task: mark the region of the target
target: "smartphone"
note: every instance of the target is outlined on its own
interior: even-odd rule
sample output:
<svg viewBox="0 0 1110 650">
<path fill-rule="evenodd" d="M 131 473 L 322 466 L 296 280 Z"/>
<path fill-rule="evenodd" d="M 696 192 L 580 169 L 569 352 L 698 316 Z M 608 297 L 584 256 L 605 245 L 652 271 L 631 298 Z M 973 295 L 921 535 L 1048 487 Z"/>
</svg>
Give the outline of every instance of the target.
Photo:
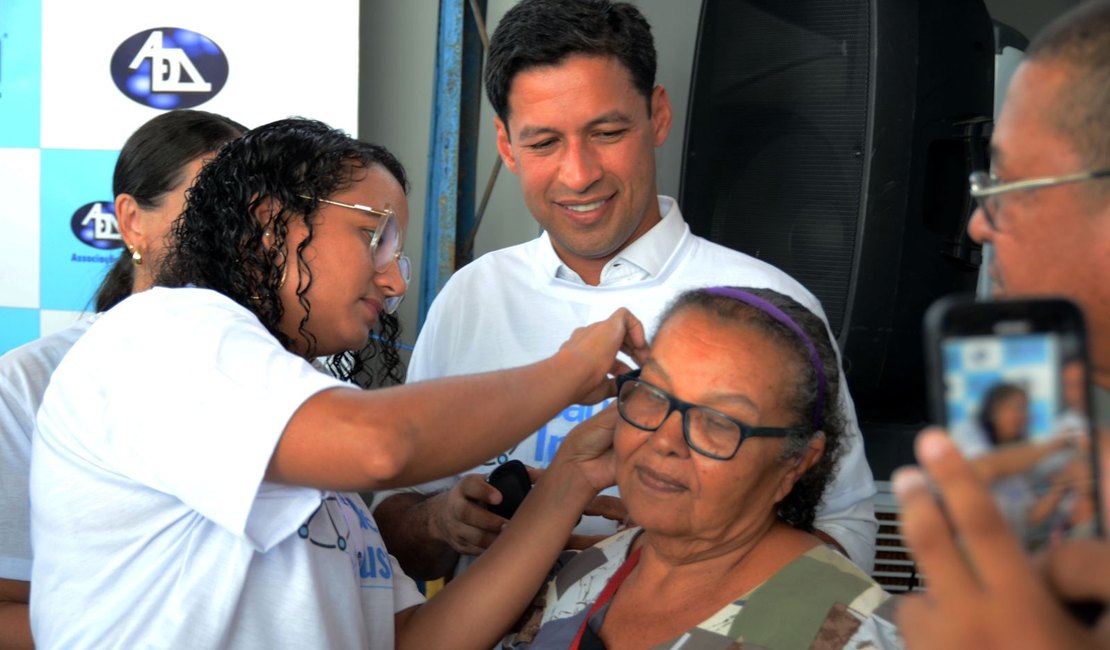
<svg viewBox="0 0 1110 650">
<path fill-rule="evenodd" d="M 487 509 L 507 519 L 513 516 L 531 488 L 532 484 L 525 465 L 521 461 L 513 459 L 501 464 L 487 476 L 487 482 L 499 490 L 503 497 L 500 504 L 486 504 Z"/>
<path fill-rule="evenodd" d="M 929 372 L 929 398 L 932 420 L 946 427 L 950 436 L 990 488 L 1002 513 L 1030 553 L 1063 538 L 1102 537 L 1103 531 L 1098 476 L 1098 444 L 1091 404 L 1091 376 L 1084 319 L 1081 310 L 1071 301 L 1051 298 L 976 302 L 970 295 L 943 298 L 928 309 L 925 321 L 926 359 Z"/>
</svg>

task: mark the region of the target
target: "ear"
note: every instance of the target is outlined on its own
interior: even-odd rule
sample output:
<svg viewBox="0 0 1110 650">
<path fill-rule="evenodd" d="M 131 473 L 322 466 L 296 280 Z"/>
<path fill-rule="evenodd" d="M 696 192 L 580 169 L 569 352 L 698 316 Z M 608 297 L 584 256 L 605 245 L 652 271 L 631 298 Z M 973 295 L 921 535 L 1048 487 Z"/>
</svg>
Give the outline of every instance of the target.
<svg viewBox="0 0 1110 650">
<path fill-rule="evenodd" d="M 512 145 L 509 137 L 508 126 L 498 117 L 494 117 L 494 123 L 497 135 L 497 150 L 505 165 L 513 174 L 518 174 L 518 168 L 512 150 Z"/>
<path fill-rule="evenodd" d="M 666 140 L 672 126 L 673 112 L 667 91 L 661 84 L 654 87 L 651 99 L 652 118 L 654 137 L 654 146 L 657 148 L 662 146 Z"/>
<path fill-rule="evenodd" d="M 127 249 L 136 248 L 145 252 L 147 242 L 143 234 L 144 220 L 139 217 L 140 209 L 138 203 L 132 195 L 126 193 L 122 193 L 115 197 L 114 208 L 117 224 L 122 238 Z"/>
<path fill-rule="evenodd" d="M 271 196 L 260 198 L 256 196 L 251 199 L 253 206 L 252 212 L 255 218 L 257 219 L 264 230 L 268 230 L 271 224 L 280 212 L 282 206 L 281 202 Z"/>
<path fill-rule="evenodd" d="M 814 434 L 809 443 L 795 459 L 785 472 L 781 480 L 778 492 L 774 502 L 778 503 L 788 495 L 798 480 L 814 465 L 823 457 L 826 442 L 824 433 L 819 431 Z"/>
</svg>

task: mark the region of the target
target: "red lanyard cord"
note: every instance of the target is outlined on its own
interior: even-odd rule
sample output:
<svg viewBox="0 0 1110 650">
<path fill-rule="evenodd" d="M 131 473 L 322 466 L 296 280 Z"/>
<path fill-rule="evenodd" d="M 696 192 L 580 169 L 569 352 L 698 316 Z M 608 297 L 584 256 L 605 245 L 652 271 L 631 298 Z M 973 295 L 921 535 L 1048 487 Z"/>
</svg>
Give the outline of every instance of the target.
<svg viewBox="0 0 1110 650">
<path fill-rule="evenodd" d="M 574 650 L 579 650 L 581 641 L 593 616 L 605 606 L 612 598 L 621 585 L 639 561 L 641 548 L 637 548 L 633 551 L 610 579 L 596 601 L 587 613 L 570 648 Z"/>
</svg>

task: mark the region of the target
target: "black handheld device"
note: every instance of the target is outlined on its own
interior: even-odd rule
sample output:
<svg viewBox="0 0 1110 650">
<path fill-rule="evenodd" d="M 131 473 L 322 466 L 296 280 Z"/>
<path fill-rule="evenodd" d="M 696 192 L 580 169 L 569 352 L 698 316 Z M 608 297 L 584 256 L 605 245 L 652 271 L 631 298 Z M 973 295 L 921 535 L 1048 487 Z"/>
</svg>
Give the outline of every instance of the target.
<svg viewBox="0 0 1110 650">
<path fill-rule="evenodd" d="M 975 302 L 969 295 L 941 299 L 928 310 L 925 325 L 932 420 L 945 426 L 956 444 L 990 486 L 1002 511 L 1029 551 L 1036 551 L 1057 538 L 1102 536 L 1102 526 L 1096 448 L 1089 383 L 1091 377 L 1083 315 L 1074 302 L 1053 298 Z"/>
<path fill-rule="evenodd" d="M 532 484 L 525 465 L 521 461 L 513 459 L 501 464 L 491 472 L 487 478 L 487 482 L 499 490 L 503 497 L 500 504 L 487 504 L 487 509 L 507 519 L 511 518 L 518 508 L 531 488 Z"/>
<path fill-rule="evenodd" d="M 1062 538 L 1102 537 L 1103 527 L 1099 474 L 1098 449 L 1085 324 L 1081 310 L 1070 300 L 1049 298 L 976 302 L 971 296 L 950 296 L 935 302 L 927 312 L 925 322 L 926 358 L 929 375 L 929 398 L 932 420 L 946 427 L 954 442 L 988 485 L 1004 517 L 1029 552 L 1035 552 Z M 1072 613 L 1091 625 L 1102 611 L 1101 603 L 1072 603 Z"/>
</svg>

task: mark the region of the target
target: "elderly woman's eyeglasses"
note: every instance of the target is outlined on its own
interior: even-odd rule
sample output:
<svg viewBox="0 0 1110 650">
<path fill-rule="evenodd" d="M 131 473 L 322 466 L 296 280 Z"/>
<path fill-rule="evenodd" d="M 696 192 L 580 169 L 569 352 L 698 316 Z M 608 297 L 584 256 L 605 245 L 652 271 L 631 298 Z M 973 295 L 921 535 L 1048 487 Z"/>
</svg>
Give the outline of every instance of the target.
<svg viewBox="0 0 1110 650">
<path fill-rule="evenodd" d="M 370 243 L 372 259 L 375 271 L 379 273 L 385 273 L 394 261 L 399 261 L 402 256 L 402 248 L 403 236 L 393 211 L 389 209 L 381 210 L 365 205 L 346 203 L 327 199 L 310 197 L 305 195 L 298 195 L 299 198 L 356 210 L 380 217 Z"/>
<path fill-rule="evenodd" d="M 683 433 L 686 444 L 694 451 L 710 458 L 728 460 L 735 456 L 743 441 L 751 437 L 784 437 L 794 435 L 806 435 L 811 431 L 804 427 L 753 427 L 735 418 L 709 407 L 686 402 L 639 378 L 640 369 L 617 377 L 618 391 L 617 402 L 619 415 L 628 423 L 640 429 L 654 432 L 660 428 L 673 411 L 677 411 L 682 414 Z"/>
<path fill-rule="evenodd" d="M 1008 182 L 1002 182 L 992 174 L 984 171 L 973 172 L 969 177 L 970 195 L 977 200 L 991 229 L 998 233 L 1002 230 L 999 223 L 1000 201 L 998 197 L 1003 194 L 1016 191 L 1041 189 L 1066 184 L 1075 183 L 1110 177 L 1110 169 L 1104 169 L 1057 176 L 1045 177 Z"/>
</svg>

